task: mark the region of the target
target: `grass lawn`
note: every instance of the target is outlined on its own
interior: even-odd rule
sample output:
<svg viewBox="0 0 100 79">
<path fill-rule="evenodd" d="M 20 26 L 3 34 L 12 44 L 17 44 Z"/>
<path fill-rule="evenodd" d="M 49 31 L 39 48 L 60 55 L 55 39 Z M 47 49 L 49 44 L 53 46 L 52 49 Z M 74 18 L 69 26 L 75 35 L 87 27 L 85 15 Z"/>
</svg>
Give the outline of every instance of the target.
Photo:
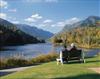
<svg viewBox="0 0 100 79">
<path fill-rule="evenodd" d="M 3 75 L 0 79 L 100 79 L 100 74 L 97 73 L 93 71 L 88 69 L 88 68 L 99 67 L 100 67 L 100 56 L 96 56 L 98 57 L 88 58 L 84 59 L 86 60 L 86 63 L 75 63 L 77 62 L 61 65 L 56 65 L 56 61 L 42 64 L 29 69 L 27 69 L 23 71 L 17 72 L 4 76 Z"/>
</svg>

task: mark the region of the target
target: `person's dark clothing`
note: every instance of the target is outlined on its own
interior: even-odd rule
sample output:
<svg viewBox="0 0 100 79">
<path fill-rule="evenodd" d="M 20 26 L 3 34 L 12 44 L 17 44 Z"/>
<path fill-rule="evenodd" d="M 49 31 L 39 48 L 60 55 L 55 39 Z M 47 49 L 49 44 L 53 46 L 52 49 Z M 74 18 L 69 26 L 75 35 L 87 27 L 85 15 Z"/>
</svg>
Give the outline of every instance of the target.
<svg viewBox="0 0 100 79">
<path fill-rule="evenodd" d="M 76 51 L 77 49 L 75 46 L 71 48 L 70 51 Z"/>
<path fill-rule="evenodd" d="M 67 48 L 64 48 L 62 51 L 63 61 L 67 61 L 66 60 L 68 56 L 68 52 Z"/>
</svg>

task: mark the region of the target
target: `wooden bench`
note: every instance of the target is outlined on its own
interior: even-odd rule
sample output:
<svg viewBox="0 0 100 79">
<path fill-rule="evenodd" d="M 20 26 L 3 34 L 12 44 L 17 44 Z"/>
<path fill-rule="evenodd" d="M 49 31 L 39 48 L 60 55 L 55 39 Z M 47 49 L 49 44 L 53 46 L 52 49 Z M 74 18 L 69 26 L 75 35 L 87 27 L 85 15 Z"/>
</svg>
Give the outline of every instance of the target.
<svg viewBox="0 0 100 79">
<path fill-rule="evenodd" d="M 82 50 L 76 50 L 72 51 L 69 51 L 68 54 L 67 62 L 73 60 L 78 60 L 83 63 L 85 62 L 84 57 L 84 52 L 83 54 Z"/>
<path fill-rule="evenodd" d="M 65 53 L 64 51 L 64 53 L 60 51 L 60 57 L 56 59 L 57 61 L 57 65 L 58 65 L 60 61 L 62 65 L 64 62 L 65 62 L 69 63 L 68 62 L 73 60 L 77 60 L 83 63 L 85 63 L 84 54 L 82 51 L 83 50 L 75 50 L 73 51 L 68 51 Z"/>
</svg>

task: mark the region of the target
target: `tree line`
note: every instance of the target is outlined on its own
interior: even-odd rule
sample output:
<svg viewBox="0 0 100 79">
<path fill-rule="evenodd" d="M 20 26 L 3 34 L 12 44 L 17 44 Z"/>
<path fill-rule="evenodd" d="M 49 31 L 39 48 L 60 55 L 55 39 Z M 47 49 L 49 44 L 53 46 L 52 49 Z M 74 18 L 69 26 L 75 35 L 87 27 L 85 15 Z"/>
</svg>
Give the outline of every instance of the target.
<svg viewBox="0 0 100 79">
<path fill-rule="evenodd" d="M 76 44 L 82 47 L 96 47 L 94 46 L 100 47 L 100 27 L 99 26 L 97 27 L 79 27 L 74 29 L 70 31 L 63 32 L 59 34 L 58 34 L 51 38 L 51 40 L 53 44 L 58 44 L 56 43 L 61 44 L 67 44 L 65 45 L 72 43 L 73 42 L 74 43 L 78 43 Z"/>
</svg>

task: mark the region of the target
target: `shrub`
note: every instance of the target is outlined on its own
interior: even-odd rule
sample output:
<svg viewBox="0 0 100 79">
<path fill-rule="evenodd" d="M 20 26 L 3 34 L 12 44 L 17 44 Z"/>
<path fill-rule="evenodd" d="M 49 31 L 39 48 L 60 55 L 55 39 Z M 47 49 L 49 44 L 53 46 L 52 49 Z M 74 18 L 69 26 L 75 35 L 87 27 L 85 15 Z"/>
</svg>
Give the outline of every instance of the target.
<svg viewBox="0 0 100 79">
<path fill-rule="evenodd" d="M 51 61 L 55 60 L 58 56 L 58 54 L 54 53 L 50 53 L 46 55 L 41 55 L 37 57 L 32 59 L 31 61 L 34 63 L 42 63 Z"/>
<path fill-rule="evenodd" d="M 11 58 L 7 60 L 7 66 L 10 67 L 16 67 L 28 65 L 30 64 L 27 60 L 23 59 Z"/>
<path fill-rule="evenodd" d="M 41 55 L 37 57 L 33 58 L 30 60 L 26 60 L 21 58 L 17 58 L 16 56 L 16 58 L 12 58 L 0 60 L 0 69 L 9 68 L 17 67 L 31 65 L 35 65 L 35 64 L 47 62 L 55 60 L 58 56 L 58 54 L 54 53 L 50 53 L 46 55 Z"/>
<path fill-rule="evenodd" d="M 0 60 L 0 69 L 6 68 L 6 64 L 7 65 L 5 61 L 4 60 Z"/>
</svg>

